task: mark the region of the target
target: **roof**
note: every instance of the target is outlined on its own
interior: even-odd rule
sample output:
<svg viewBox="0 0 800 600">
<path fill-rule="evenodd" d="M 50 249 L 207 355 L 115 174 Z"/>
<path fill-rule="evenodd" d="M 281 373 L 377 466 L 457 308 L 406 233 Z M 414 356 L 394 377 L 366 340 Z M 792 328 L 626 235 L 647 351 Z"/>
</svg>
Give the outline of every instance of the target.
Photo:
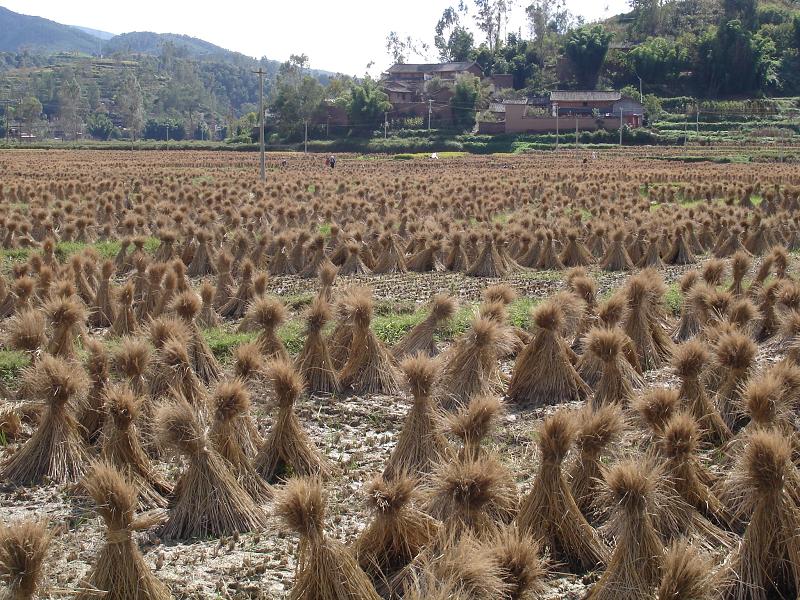
<svg viewBox="0 0 800 600">
<path fill-rule="evenodd" d="M 614 102 L 620 100 L 622 94 L 617 91 L 551 91 L 550 96 L 551 102 Z"/>
<path fill-rule="evenodd" d="M 432 73 L 443 72 L 466 71 L 478 64 L 473 61 L 465 61 L 461 62 L 440 63 L 430 64 L 408 64 L 398 63 L 389 68 L 387 73 Z"/>
<path fill-rule="evenodd" d="M 414 90 L 402 83 L 398 82 L 387 81 L 382 84 L 383 89 L 387 91 L 398 93 L 410 93 L 414 91 Z"/>
</svg>

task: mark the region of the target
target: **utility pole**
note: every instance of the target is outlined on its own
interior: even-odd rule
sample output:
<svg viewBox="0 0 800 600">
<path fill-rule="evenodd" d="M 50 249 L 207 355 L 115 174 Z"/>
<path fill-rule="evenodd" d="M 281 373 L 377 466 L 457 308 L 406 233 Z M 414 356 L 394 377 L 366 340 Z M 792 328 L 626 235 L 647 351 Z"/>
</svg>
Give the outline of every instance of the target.
<svg viewBox="0 0 800 600">
<path fill-rule="evenodd" d="M 555 148 L 557 152 L 559 145 L 559 107 L 558 103 L 554 103 L 553 106 L 555 112 L 556 122 L 556 141 Z"/>
<path fill-rule="evenodd" d="M 169 142 L 169 127 L 170 129 L 169 123 L 166 123 L 166 141 Z"/>
<path fill-rule="evenodd" d="M 388 137 L 388 111 L 383 114 L 385 115 L 384 126 L 384 136 L 386 140 Z"/>
<path fill-rule="evenodd" d="M 640 101 L 641 104 L 643 104 L 642 82 L 642 79 L 637 73 L 637 77 L 639 81 Z"/>
<path fill-rule="evenodd" d="M 429 133 L 431 131 L 432 117 L 432 99 L 428 99 L 428 129 Z"/>
<path fill-rule="evenodd" d="M 305 120 L 304 123 L 305 134 L 304 135 L 304 154 L 307 153 L 308 132 L 308 120 Z"/>
<path fill-rule="evenodd" d="M 578 118 L 578 116 L 576 112 L 575 119 L 575 148 L 576 158 L 578 154 L 579 137 Z"/>
<path fill-rule="evenodd" d="M 685 109 L 685 114 L 684 133 L 684 148 L 687 144 L 688 130 L 688 106 L 686 111 Z"/>
<path fill-rule="evenodd" d="M 696 107 L 696 139 L 700 140 L 699 139 L 699 114 L 700 110 L 699 107 L 699 103 Z"/>
<path fill-rule="evenodd" d="M 5 139 L 6 143 L 8 142 L 10 121 L 9 110 L 11 105 L 17 105 L 21 102 L 18 100 L 0 99 L 0 104 L 4 105 L 5 127 Z"/>
<path fill-rule="evenodd" d="M 259 136 L 260 158 L 260 177 L 262 182 L 266 182 L 265 161 L 264 130 L 264 105 L 263 92 L 264 88 L 263 83 L 263 79 L 265 72 L 261 66 L 258 70 L 252 72 L 259 75 L 259 96 L 260 100 L 259 105 Z"/>
<path fill-rule="evenodd" d="M 619 138 L 619 145 L 622 146 L 623 144 L 623 110 L 624 109 L 620 108 L 620 117 Z"/>
</svg>

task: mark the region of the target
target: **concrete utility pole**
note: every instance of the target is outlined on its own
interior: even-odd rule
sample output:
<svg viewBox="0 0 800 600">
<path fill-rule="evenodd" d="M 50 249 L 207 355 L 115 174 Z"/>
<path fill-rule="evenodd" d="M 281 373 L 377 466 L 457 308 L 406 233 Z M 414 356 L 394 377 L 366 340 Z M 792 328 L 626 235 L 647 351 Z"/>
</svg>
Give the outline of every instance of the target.
<svg viewBox="0 0 800 600">
<path fill-rule="evenodd" d="M 428 117 L 428 129 L 429 133 L 431 131 L 432 111 L 432 99 L 429 99 L 428 102 L 429 106 Z"/>
<path fill-rule="evenodd" d="M 639 81 L 640 101 L 641 104 L 643 104 L 642 82 L 642 78 L 637 75 L 637 77 Z"/>
<path fill-rule="evenodd" d="M 576 157 L 578 152 L 579 138 L 578 117 L 576 112 L 575 119 L 575 143 Z"/>
<path fill-rule="evenodd" d="M 685 111 L 684 135 L 684 148 L 687 144 L 688 130 L 688 106 Z"/>
<path fill-rule="evenodd" d="M 699 141 L 699 114 L 700 110 L 699 107 L 699 103 L 696 108 L 696 137 Z"/>
<path fill-rule="evenodd" d="M 260 157 L 260 177 L 262 182 L 266 182 L 265 163 L 264 128 L 264 105 L 263 92 L 264 88 L 263 84 L 264 70 L 260 66 L 258 70 L 252 72 L 259 75 L 259 94 L 260 100 L 259 107 L 259 135 Z"/>
<path fill-rule="evenodd" d="M 383 114 L 385 115 L 384 126 L 384 136 L 386 140 L 388 137 L 388 111 Z"/>
<path fill-rule="evenodd" d="M 304 120 L 304 127 L 305 131 L 304 136 L 304 154 L 307 153 L 308 133 L 308 120 Z"/>
<path fill-rule="evenodd" d="M 620 118 L 619 139 L 619 145 L 622 146 L 623 144 L 623 110 L 624 109 L 620 108 Z"/>
<path fill-rule="evenodd" d="M 9 107 L 13 105 L 17 105 L 21 102 L 18 100 L 0 99 L 0 104 L 4 105 L 5 127 L 5 139 L 6 143 L 8 142 L 10 121 L 9 114 Z"/>
<path fill-rule="evenodd" d="M 559 145 L 559 107 L 558 103 L 554 103 L 553 105 L 555 113 L 556 121 L 556 141 L 555 148 L 557 152 Z"/>
</svg>

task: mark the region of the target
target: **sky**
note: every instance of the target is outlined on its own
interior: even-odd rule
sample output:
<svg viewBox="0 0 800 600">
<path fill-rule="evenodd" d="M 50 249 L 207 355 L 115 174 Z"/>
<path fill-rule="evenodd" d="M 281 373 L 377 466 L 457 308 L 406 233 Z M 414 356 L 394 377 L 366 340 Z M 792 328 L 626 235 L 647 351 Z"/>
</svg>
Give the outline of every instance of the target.
<svg viewBox="0 0 800 600">
<path fill-rule="evenodd" d="M 77 25 L 114 33 L 145 31 L 186 34 L 250 56 L 284 61 L 292 54 L 307 54 L 312 68 L 363 76 L 372 60 L 371 74 L 379 73 L 391 64 L 385 48 L 386 35 L 393 30 L 404 36 L 409 35 L 432 44 L 433 30 L 443 10 L 456 2 L 452 0 L 403 0 L 396 2 L 381 0 L 322 0 L 267 1 L 228 0 L 214 3 L 216 10 L 205 10 L 206 2 L 175 0 L 137 0 L 129 2 L 110 2 L 106 0 L 0 0 L 1 5 L 15 12 L 47 18 L 64 24 Z M 572 13 L 583 15 L 588 22 L 626 11 L 627 0 L 565 0 Z M 516 0 L 517 6 L 508 30 L 516 31 L 520 29 L 527 35 L 523 7 L 530 0 Z M 412 57 L 421 62 L 424 57 Z M 432 52 L 428 59 L 435 60 Z"/>
</svg>

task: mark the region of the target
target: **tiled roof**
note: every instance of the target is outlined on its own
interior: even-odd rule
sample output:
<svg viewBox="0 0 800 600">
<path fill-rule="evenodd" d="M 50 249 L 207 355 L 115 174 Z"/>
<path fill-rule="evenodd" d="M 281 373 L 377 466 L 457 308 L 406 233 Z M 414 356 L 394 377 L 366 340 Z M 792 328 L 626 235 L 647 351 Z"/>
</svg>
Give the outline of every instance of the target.
<svg viewBox="0 0 800 600">
<path fill-rule="evenodd" d="M 407 64 L 399 63 L 394 65 L 388 69 L 387 73 L 431 73 L 442 72 L 465 71 L 469 69 L 476 64 L 475 62 L 466 61 L 462 62 L 441 63 L 429 64 Z"/>
<path fill-rule="evenodd" d="M 550 101 L 555 102 L 612 102 L 620 100 L 622 94 L 617 91 L 552 91 L 550 94 Z"/>
</svg>

